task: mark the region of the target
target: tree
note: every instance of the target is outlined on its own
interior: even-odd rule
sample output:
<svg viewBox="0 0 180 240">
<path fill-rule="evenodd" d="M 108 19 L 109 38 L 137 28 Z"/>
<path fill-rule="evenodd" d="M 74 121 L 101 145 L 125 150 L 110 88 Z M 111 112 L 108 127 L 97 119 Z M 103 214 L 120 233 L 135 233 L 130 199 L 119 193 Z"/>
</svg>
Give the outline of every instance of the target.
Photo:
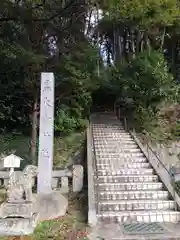
<svg viewBox="0 0 180 240">
<path fill-rule="evenodd" d="M 84 59 L 89 69 L 89 75 L 87 78 L 85 71 L 83 78 L 86 79 L 94 74 L 94 66 L 91 61 L 87 62 L 87 56 L 85 52 L 91 45 L 84 35 L 85 24 L 85 20 L 87 12 L 87 3 L 84 1 L 74 0 L 58 1 L 60 0 L 24 1 L 18 1 L 2 0 L 0 6 L 4 10 L 0 16 L 1 27 L 0 25 L 1 40 L 0 43 L 2 47 L 1 54 L 4 60 L 0 67 L 2 75 L 5 69 L 4 85 L 2 81 L 2 91 L 7 89 L 6 82 L 6 78 L 10 79 L 10 84 L 16 92 L 11 92 L 11 96 L 1 94 L 3 104 L 5 110 L 1 118 L 7 119 L 7 113 L 15 123 L 19 124 L 19 120 L 23 118 L 28 126 L 29 116 L 32 125 L 31 152 L 32 159 L 36 159 L 37 131 L 38 127 L 39 105 L 40 71 L 52 71 L 56 73 L 56 100 L 59 101 L 73 95 L 73 91 L 66 91 L 68 86 L 75 84 L 77 90 L 81 88 L 81 78 L 72 77 L 70 71 L 74 69 L 70 65 L 65 66 L 65 60 L 68 60 L 68 63 L 74 61 L 75 56 L 71 56 L 73 51 L 79 52 Z M 20 112 L 19 116 L 13 116 L 14 108 L 17 112 L 16 102 L 20 103 L 19 109 L 25 109 L 24 115 Z M 15 102 L 15 93 L 21 93 L 23 101 L 19 101 L 19 97 Z M 67 75 L 63 79 L 63 73 L 59 73 L 68 69 Z M 77 43 L 86 46 L 77 50 Z M 10 108 L 6 109 L 5 105 L 9 104 L 11 102 Z M 3 67 L 8 65 L 8 69 Z M 62 87 L 65 91 L 62 93 Z M 9 67 L 12 71 L 8 71 Z M 82 71 L 79 75 L 82 76 Z M 14 74 L 14 79 L 11 78 Z M 85 91 L 88 91 L 86 86 Z"/>
</svg>

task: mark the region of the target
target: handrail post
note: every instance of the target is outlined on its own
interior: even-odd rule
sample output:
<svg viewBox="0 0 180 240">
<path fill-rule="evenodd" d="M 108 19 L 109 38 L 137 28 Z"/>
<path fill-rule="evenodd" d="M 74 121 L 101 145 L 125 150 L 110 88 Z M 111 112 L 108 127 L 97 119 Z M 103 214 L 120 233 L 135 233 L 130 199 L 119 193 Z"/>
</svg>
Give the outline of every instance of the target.
<svg viewBox="0 0 180 240">
<path fill-rule="evenodd" d="M 173 183 L 173 187 L 174 197 L 175 207 L 175 211 L 177 211 L 177 205 L 176 198 L 175 185 L 175 176 L 173 176 L 173 181 L 172 179 Z"/>
<path fill-rule="evenodd" d="M 115 100 L 114 107 L 114 112 L 117 117 L 116 108 L 116 102 Z"/>
<path fill-rule="evenodd" d="M 118 109 L 118 119 L 120 119 L 120 106 Z"/>
<path fill-rule="evenodd" d="M 127 120 L 125 116 L 124 119 L 124 125 L 126 132 L 128 130 L 127 127 Z"/>
</svg>

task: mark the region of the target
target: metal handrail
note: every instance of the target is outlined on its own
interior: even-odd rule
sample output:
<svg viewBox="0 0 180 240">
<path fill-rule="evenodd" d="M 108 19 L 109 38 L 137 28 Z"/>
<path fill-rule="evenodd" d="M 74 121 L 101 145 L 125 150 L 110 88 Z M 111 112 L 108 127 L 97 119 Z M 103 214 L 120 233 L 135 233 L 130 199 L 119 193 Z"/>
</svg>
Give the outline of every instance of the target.
<svg viewBox="0 0 180 240">
<path fill-rule="evenodd" d="M 161 160 L 157 154 L 148 143 L 146 143 L 147 151 L 147 153 L 149 149 L 150 150 L 156 158 L 157 159 L 159 163 L 158 165 L 158 167 L 160 163 L 161 164 L 165 170 L 166 170 L 169 175 L 170 176 L 173 189 L 174 201 L 176 196 L 175 185 L 175 175 L 172 174 Z M 127 120 L 127 118 L 125 117 L 123 117 L 124 122 L 124 126 L 125 128 L 131 135 L 137 144 L 138 144 L 128 127 Z M 175 200 L 176 205 L 175 203 L 175 210 L 177 210 L 177 204 Z M 135 134 L 136 135 L 137 135 L 135 129 L 133 129 L 133 131 Z M 139 139 L 142 144 L 143 144 L 142 139 Z M 115 112 L 116 114 L 116 111 Z"/>
<path fill-rule="evenodd" d="M 148 143 L 146 143 L 147 151 L 149 149 L 153 154 L 159 162 L 168 173 L 169 174 L 171 175 L 170 171 L 168 169 L 165 165 L 161 160 L 157 154 Z M 140 140 L 143 145 L 143 142 L 140 137 L 139 141 Z M 137 135 L 136 131 L 134 130 L 136 134 Z"/>
<path fill-rule="evenodd" d="M 175 175 L 172 174 L 161 160 L 157 154 L 148 143 L 146 143 L 147 151 L 147 153 L 149 149 L 150 150 L 156 158 L 158 161 L 159 162 L 158 166 L 158 168 L 160 163 L 165 170 L 166 170 L 169 175 L 170 176 L 173 189 L 173 195 L 174 201 L 176 198 L 175 183 Z M 175 211 L 177 211 L 177 205 L 176 200 L 175 203 Z M 131 134 L 130 130 L 129 132 L 133 138 L 135 137 Z M 142 140 L 140 139 L 139 139 L 142 144 L 143 144 Z M 136 133 L 135 130 L 134 128 L 134 132 Z M 149 152 L 148 155 L 149 157 Z"/>
<path fill-rule="evenodd" d="M 161 160 L 157 154 L 151 147 L 148 143 L 146 143 L 147 149 L 148 149 L 152 152 L 159 162 L 168 173 L 168 174 L 172 175 L 168 169 L 165 165 Z M 130 133 L 133 138 L 135 137 L 131 134 L 131 131 L 129 131 L 127 118 L 125 117 L 123 117 L 124 122 L 124 126 L 126 130 Z M 116 101 L 114 105 L 115 107 L 115 108 L 117 107 L 117 103 Z M 133 129 L 133 133 L 134 131 L 137 136 L 135 129 Z M 142 140 L 140 138 L 141 143 L 143 144 Z M 114 111 L 116 115 L 116 109 Z M 120 107 L 119 109 L 118 107 L 118 113 L 119 111 Z M 119 117 L 118 115 L 117 117 Z"/>
</svg>

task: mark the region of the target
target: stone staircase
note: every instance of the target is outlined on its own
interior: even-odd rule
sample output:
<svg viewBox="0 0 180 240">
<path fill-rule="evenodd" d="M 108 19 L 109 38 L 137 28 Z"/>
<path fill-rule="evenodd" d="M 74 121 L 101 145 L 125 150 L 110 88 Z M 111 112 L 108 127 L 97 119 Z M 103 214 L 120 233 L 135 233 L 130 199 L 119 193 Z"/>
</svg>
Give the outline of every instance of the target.
<svg viewBox="0 0 180 240">
<path fill-rule="evenodd" d="M 102 224 L 113 223 L 127 224 L 140 223 L 144 224 L 149 223 L 176 223 L 180 221 L 180 212 L 175 211 L 175 202 L 166 189 L 164 185 L 156 174 L 154 170 L 134 140 L 115 117 L 110 114 L 97 114 L 92 116 L 91 122 L 92 126 L 93 145 L 92 148 L 94 155 L 95 162 L 94 167 L 95 198 L 96 200 L 96 215 L 98 222 Z"/>
</svg>

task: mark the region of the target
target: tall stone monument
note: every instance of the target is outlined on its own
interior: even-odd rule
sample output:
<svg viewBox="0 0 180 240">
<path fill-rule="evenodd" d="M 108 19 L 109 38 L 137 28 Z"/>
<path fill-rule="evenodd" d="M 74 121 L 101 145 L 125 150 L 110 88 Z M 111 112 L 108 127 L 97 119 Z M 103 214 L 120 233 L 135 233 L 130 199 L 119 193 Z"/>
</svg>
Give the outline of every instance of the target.
<svg viewBox="0 0 180 240">
<path fill-rule="evenodd" d="M 53 150 L 54 128 L 54 74 L 52 73 L 41 73 L 41 94 L 40 115 L 40 122 L 39 143 L 38 165 L 38 193 L 50 193 L 52 190 L 51 183 L 52 179 L 53 157 Z"/>
</svg>

